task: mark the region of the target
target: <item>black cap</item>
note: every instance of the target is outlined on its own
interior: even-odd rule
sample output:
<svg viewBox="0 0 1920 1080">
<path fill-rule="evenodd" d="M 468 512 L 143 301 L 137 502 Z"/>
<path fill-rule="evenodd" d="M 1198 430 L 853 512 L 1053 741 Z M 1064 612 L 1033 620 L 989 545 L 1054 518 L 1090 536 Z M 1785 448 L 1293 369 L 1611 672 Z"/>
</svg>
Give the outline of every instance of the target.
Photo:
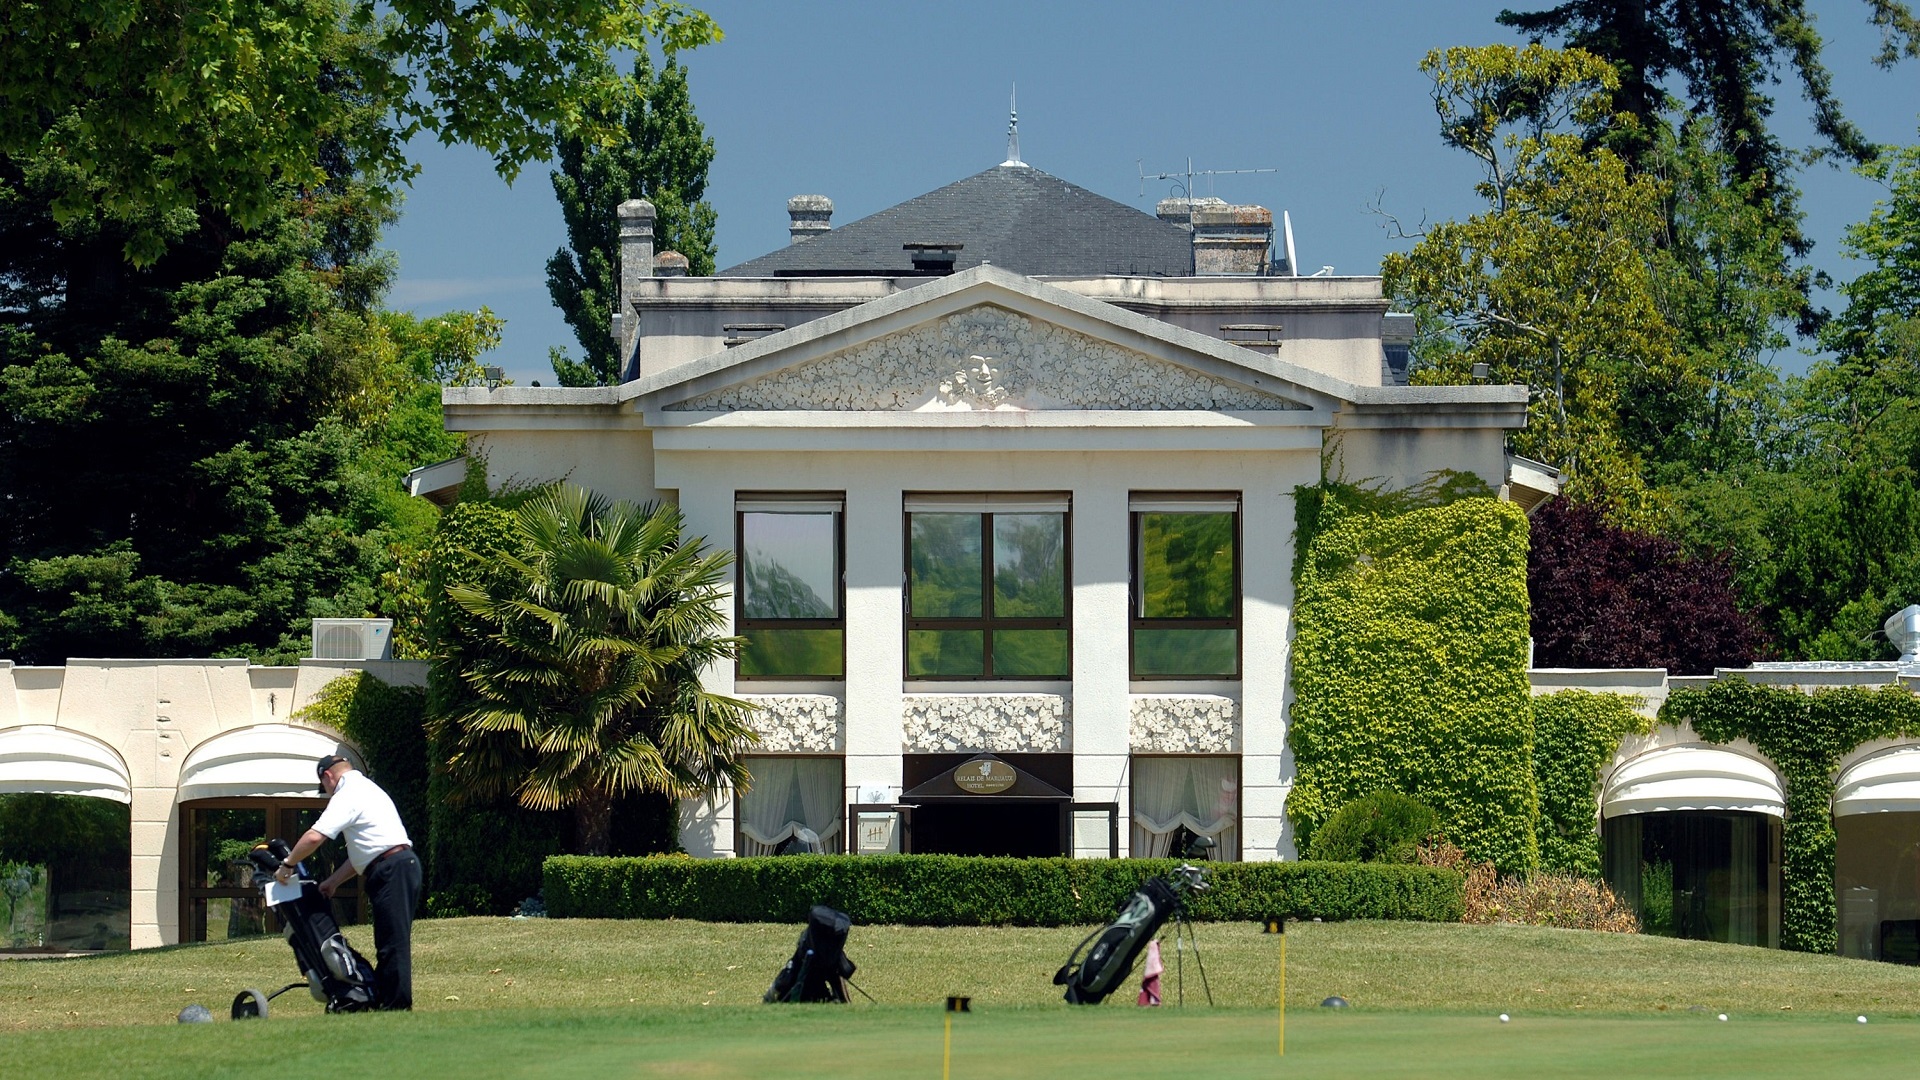
<svg viewBox="0 0 1920 1080">
<path fill-rule="evenodd" d="M 316 777 L 323 776 L 334 765 L 347 762 L 344 757 L 330 754 L 319 759 L 316 765 Z M 326 794 L 324 786 L 320 786 L 319 790 L 321 794 Z"/>
</svg>

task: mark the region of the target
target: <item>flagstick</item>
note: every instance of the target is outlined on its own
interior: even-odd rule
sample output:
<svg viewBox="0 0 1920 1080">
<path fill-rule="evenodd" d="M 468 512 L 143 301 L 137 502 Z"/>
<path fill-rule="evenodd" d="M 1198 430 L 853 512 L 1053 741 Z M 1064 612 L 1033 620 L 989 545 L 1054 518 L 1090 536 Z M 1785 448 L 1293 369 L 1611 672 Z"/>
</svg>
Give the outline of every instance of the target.
<svg viewBox="0 0 1920 1080">
<path fill-rule="evenodd" d="M 950 1011 L 945 1017 L 945 1033 L 943 1049 L 943 1059 L 942 1080 L 949 1080 L 950 1073 L 952 1015 Z"/>
<path fill-rule="evenodd" d="M 1279 987 L 1279 1002 L 1278 1006 L 1279 1018 L 1279 1056 L 1284 1056 L 1285 1050 L 1285 974 L 1286 952 L 1286 938 L 1284 931 L 1280 936 Z"/>
</svg>

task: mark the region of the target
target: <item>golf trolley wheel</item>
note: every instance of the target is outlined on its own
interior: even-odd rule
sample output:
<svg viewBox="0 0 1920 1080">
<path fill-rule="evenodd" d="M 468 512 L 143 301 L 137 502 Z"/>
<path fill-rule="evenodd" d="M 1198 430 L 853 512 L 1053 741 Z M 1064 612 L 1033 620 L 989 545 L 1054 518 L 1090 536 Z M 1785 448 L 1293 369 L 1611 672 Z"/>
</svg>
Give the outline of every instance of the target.
<svg viewBox="0 0 1920 1080">
<path fill-rule="evenodd" d="M 251 1019 L 255 1018 L 266 1019 L 269 1014 L 269 1000 L 267 995 L 256 989 L 242 990 L 234 999 L 231 1008 L 231 1018 L 235 1020 Z"/>
</svg>

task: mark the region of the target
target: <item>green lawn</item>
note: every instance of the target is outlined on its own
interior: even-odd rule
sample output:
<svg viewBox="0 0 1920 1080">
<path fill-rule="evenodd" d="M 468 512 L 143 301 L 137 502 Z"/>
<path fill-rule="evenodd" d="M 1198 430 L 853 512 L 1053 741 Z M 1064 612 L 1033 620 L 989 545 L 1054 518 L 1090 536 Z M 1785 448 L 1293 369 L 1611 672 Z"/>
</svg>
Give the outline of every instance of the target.
<svg viewBox="0 0 1920 1080">
<path fill-rule="evenodd" d="M 877 1005 L 761 1007 L 757 999 L 792 946 L 796 927 L 691 923 L 466 919 L 417 924 L 418 1011 L 410 1015 L 325 1017 L 302 990 L 280 997 L 269 1021 L 237 1026 L 224 1020 L 228 1000 L 243 986 L 278 987 L 291 977 L 291 952 L 276 938 L 69 960 L 0 962 L 0 1012 L 6 1073 L 19 1076 L 251 1076 L 295 1046 L 326 1055 L 326 1072 L 402 1076 L 939 1076 L 943 995 L 970 994 L 978 1011 L 955 1019 L 953 1076 L 1277 1076 L 1275 997 L 1278 940 L 1240 923 L 1198 928 L 1218 1008 L 1204 1008 L 1190 961 L 1187 1009 L 1139 1010 L 1117 997 L 1105 1007 L 1073 1009 L 1061 1004 L 1049 978 L 1083 930 L 856 927 L 849 945 Z M 1525 928 L 1365 922 L 1297 925 L 1288 935 L 1288 1076 L 1807 1076 L 1843 1065 L 1850 1076 L 1911 1075 L 1920 1056 L 1920 970 L 1708 943 Z M 174 1026 L 174 1013 L 197 1001 L 224 1018 L 216 1025 Z M 1335 992 L 1355 1002 L 1344 1014 L 1313 1007 Z M 365 946 L 370 931 L 349 930 Z"/>
</svg>

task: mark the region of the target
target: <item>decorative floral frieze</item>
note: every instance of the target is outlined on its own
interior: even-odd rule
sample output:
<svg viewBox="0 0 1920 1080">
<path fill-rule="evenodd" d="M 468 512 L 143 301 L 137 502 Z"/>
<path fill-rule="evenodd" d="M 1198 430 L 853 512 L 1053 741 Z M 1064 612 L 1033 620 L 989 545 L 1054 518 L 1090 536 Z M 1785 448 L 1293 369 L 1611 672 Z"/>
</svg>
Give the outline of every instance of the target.
<svg viewBox="0 0 1920 1080">
<path fill-rule="evenodd" d="M 742 699 L 755 707 L 748 724 L 760 736 L 752 751 L 771 753 L 812 753 L 843 752 L 845 745 L 844 709 L 840 698 L 829 695 L 741 695 Z"/>
<path fill-rule="evenodd" d="M 911 753 L 984 752 L 1065 752 L 1071 750 L 1069 702 L 1064 696 L 1047 694 L 943 694 L 939 695 L 909 695 L 903 698 L 904 750 Z"/>
<path fill-rule="evenodd" d="M 1228 697 L 1212 695 L 1134 695 L 1130 704 L 1130 746 L 1135 753 L 1230 753 L 1238 751 L 1240 744 L 1240 712 L 1238 702 Z"/>
<path fill-rule="evenodd" d="M 677 411 L 857 411 L 1184 410 L 1273 411 L 1307 408 L 1300 403 L 1232 383 L 1070 330 L 988 305 L 982 305 L 812 361 L 667 407 Z"/>
</svg>

